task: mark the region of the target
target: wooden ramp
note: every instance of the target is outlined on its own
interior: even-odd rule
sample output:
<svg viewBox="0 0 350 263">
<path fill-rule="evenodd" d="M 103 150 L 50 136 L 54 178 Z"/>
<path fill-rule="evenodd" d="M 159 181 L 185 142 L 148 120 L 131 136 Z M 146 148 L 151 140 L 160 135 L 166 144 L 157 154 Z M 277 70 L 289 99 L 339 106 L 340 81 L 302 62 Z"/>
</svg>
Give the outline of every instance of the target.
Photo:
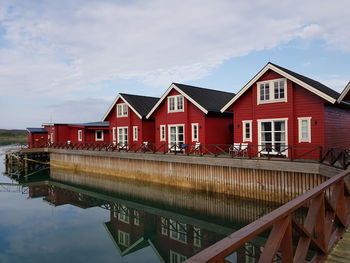
<svg viewBox="0 0 350 263">
<path fill-rule="evenodd" d="M 343 235 L 342 237 L 334 247 L 331 252 L 328 256 L 326 261 L 324 262 L 329 263 L 349 263 L 350 261 L 350 226 Z"/>
</svg>

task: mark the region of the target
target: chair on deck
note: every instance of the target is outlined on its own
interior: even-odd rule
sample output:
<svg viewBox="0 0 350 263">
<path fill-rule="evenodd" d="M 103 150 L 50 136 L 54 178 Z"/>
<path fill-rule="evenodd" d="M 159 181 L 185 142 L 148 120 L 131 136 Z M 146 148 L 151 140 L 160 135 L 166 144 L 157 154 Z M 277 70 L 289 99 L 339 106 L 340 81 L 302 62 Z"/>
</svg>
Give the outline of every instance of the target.
<svg viewBox="0 0 350 263">
<path fill-rule="evenodd" d="M 235 143 L 231 145 L 229 149 L 229 154 L 233 156 L 239 156 L 239 155 L 241 148 L 241 143 Z"/>
</svg>

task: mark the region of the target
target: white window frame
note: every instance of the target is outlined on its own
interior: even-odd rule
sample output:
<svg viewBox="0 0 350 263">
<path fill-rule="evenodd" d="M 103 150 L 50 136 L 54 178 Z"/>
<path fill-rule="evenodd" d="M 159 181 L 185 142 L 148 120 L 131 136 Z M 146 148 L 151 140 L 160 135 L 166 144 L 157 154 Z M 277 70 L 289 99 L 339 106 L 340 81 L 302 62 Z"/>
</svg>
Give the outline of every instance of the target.
<svg viewBox="0 0 350 263">
<path fill-rule="evenodd" d="M 168 235 L 168 219 L 164 217 L 161 217 L 161 231 L 162 235 L 168 236 L 166 235 Z"/>
<path fill-rule="evenodd" d="M 298 135 L 299 143 L 304 142 L 311 143 L 311 121 L 312 117 L 298 117 Z M 307 121 L 308 125 L 308 136 L 307 138 L 303 138 L 302 135 L 302 123 L 303 121 Z"/>
<path fill-rule="evenodd" d="M 242 128 L 243 142 L 252 142 L 252 120 L 243 120 L 242 123 Z M 250 137 L 247 137 L 246 130 L 246 124 L 249 124 L 249 131 Z"/>
<path fill-rule="evenodd" d="M 170 96 L 167 98 L 168 106 L 168 113 L 179 112 L 184 112 L 184 96 L 182 95 L 173 95 L 175 96 Z M 173 99 L 174 99 L 174 110 L 171 110 L 170 107 L 170 100 Z M 182 107 L 180 110 L 179 107 L 179 98 L 182 98 Z"/>
<path fill-rule="evenodd" d="M 119 118 L 124 117 L 128 117 L 128 105 L 125 103 L 120 103 L 116 105 L 117 117 Z"/>
<path fill-rule="evenodd" d="M 179 253 L 175 252 L 171 250 L 170 251 L 170 263 L 180 263 L 184 262 L 187 258 L 187 257 Z"/>
<path fill-rule="evenodd" d="M 133 141 L 138 141 L 139 136 L 138 135 L 138 126 L 133 126 Z"/>
<path fill-rule="evenodd" d="M 133 212 L 134 216 L 134 225 L 139 226 L 140 224 L 140 218 L 139 211 L 138 210 L 134 210 Z"/>
<path fill-rule="evenodd" d="M 260 104 L 274 103 L 279 102 L 287 102 L 287 79 L 285 78 L 278 78 L 280 79 L 275 79 L 264 81 L 257 82 L 257 102 L 258 106 Z M 284 98 L 280 99 L 275 99 L 274 96 L 274 82 L 281 82 L 279 81 L 284 81 Z M 269 100 L 261 100 L 260 97 L 260 85 L 267 83 L 269 84 Z"/>
<path fill-rule="evenodd" d="M 128 145 L 129 141 L 129 131 L 128 126 L 123 126 L 121 127 L 117 127 L 117 143 L 123 143 L 123 145 L 121 146 Z M 127 139 L 126 143 L 123 139 L 123 142 L 121 142 L 119 138 L 120 132 L 120 130 L 123 130 L 126 129 Z"/>
<path fill-rule="evenodd" d="M 129 247 L 130 245 L 130 234 L 126 232 L 119 230 L 118 231 L 118 240 L 119 244 L 124 245 L 122 246 Z"/>
<path fill-rule="evenodd" d="M 117 139 L 117 127 L 113 127 L 112 130 L 112 139 L 114 143 Z"/>
<path fill-rule="evenodd" d="M 288 118 L 278 118 L 274 119 L 259 119 L 257 120 L 258 128 L 258 139 L 259 151 L 261 151 L 261 122 L 266 122 L 281 121 L 285 121 L 285 145 L 288 146 Z M 288 156 L 288 150 L 287 150 L 283 152 L 286 156 L 287 158 Z M 270 153 L 273 154 L 273 152 Z M 266 152 L 261 152 L 264 153 Z"/>
<path fill-rule="evenodd" d="M 194 244 L 193 242 L 194 246 L 195 246 L 200 248 L 201 246 L 201 228 L 197 227 L 194 226 L 193 229 L 193 240 Z"/>
<path fill-rule="evenodd" d="M 102 130 L 96 130 L 95 133 L 95 140 L 98 141 L 104 141 L 104 131 Z M 98 132 L 101 132 L 101 138 L 98 138 L 97 136 Z"/>
<path fill-rule="evenodd" d="M 166 141 L 166 125 L 160 125 L 160 141 Z"/>
<path fill-rule="evenodd" d="M 130 222 L 130 212 L 129 208 L 126 207 L 126 206 L 118 204 L 117 209 L 118 220 L 127 224 L 131 223 Z"/>
<path fill-rule="evenodd" d="M 192 123 L 191 126 L 191 131 L 192 141 L 194 142 L 198 142 L 199 140 L 199 124 L 197 123 Z M 197 133 L 196 136 L 198 138 L 195 138 L 194 134 L 195 136 L 194 132 L 195 126 L 196 128 Z"/>
<path fill-rule="evenodd" d="M 83 138 L 82 134 L 82 130 L 78 130 L 78 141 L 81 142 L 82 142 L 83 139 L 82 136 Z"/>
<path fill-rule="evenodd" d="M 187 244 L 187 224 L 177 221 L 170 219 L 169 222 L 169 235 L 171 239 L 176 240 L 182 243 Z M 184 239 L 181 238 L 184 237 Z"/>
<path fill-rule="evenodd" d="M 176 127 L 176 144 L 179 144 L 178 137 L 179 137 L 178 128 L 178 127 L 182 126 L 183 128 L 183 142 L 181 143 L 185 144 L 186 141 L 185 136 L 186 131 L 185 128 L 185 124 L 170 124 L 172 125 L 168 125 L 168 144 L 169 148 L 172 147 L 171 138 L 171 128 Z M 182 151 L 182 150 L 179 146 L 181 145 L 177 145 L 177 146 L 172 148 L 170 151 Z"/>
</svg>

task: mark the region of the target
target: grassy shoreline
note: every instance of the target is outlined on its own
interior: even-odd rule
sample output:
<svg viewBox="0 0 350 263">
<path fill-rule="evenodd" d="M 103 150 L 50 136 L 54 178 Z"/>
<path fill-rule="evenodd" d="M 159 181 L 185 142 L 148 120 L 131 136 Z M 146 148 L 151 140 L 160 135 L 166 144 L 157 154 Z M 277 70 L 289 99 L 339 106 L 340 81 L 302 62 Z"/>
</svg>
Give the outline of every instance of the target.
<svg viewBox="0 0 350 263">
<path fill-rule="evenodd" d="M 8 145 L 13 144 L 26 144 L 27 142 L 27 131 L 25 130 L 12 130 L 0 129 L 0 146 Z"/>
</svg>

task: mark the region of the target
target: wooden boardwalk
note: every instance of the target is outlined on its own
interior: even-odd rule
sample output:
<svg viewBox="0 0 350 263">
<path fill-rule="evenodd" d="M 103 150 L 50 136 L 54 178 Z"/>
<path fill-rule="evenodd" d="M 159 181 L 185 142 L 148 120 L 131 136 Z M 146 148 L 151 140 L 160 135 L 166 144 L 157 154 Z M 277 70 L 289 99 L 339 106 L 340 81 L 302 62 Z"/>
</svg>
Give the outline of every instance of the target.
<svg viewBox="0 0 350 263">
<path fill-rule="evenodd" d="M 334 247 L 331 252 L 328 256 L 326 261 L 324 262 L 329 263 L 346 263 L 350 262 L 350 226 L 343 235 L 342 237 Z"/>
</svg>

